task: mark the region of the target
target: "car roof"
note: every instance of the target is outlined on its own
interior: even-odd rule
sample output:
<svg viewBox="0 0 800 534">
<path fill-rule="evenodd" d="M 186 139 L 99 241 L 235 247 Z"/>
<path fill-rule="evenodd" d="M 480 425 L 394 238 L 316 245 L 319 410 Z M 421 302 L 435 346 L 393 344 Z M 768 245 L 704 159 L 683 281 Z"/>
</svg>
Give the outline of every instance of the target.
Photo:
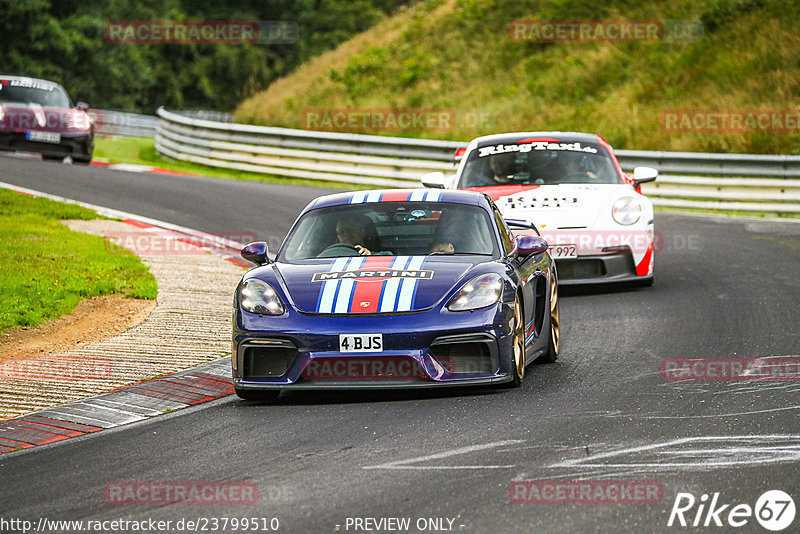
<svg viewBox="0 0 800 534">
<path fill-rule="evenodd" d="M 489 199 L 482 193 L 460 190 L 427 189 L 420 188 L 418 189 L 384 189 L 346 192 L 322 196 L 315 199 L 305 208 L 304 212 L 309 210 L 339 205 L 378 202 L 411 202 L 415 201 L 446 202 L 476 205 L 489 209 Z"/>
</svg>

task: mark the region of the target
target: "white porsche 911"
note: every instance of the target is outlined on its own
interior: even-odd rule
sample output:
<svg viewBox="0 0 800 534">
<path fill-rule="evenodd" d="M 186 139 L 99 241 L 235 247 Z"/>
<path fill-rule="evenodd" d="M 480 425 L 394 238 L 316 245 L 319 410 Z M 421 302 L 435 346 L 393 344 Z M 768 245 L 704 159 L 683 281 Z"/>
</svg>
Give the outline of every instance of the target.
<svg viewBox="0 0 800 534">
<path fill-rule="evenodd" d="M 533 222 L 550 246 L 549 251 L 556 260 L 560 284 L 623 283 L 636 286 L 652 286 L 654 278 L 654 218 L 652 202 L 641 193 L 641 183 L 656 180 L 658 170 L 647 167 L 635 167 L 632 177 L 623 172 L 611 146 L 601 136 L 585 133 L 547 132 L 520 132 L 490 135 L 475 139 L 455 154 L 461 161 L 454 176 L 446 176 L 440 172 L 425 174 L 421 182 L 428 187 L 475 190 L 490 195 L 506 218 Z"/>
</svg>

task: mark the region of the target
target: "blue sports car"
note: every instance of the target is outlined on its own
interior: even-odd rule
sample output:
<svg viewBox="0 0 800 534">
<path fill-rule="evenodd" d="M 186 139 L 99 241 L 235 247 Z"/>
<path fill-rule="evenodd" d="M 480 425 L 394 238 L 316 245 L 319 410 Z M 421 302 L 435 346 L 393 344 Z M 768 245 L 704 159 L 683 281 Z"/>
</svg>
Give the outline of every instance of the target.
<svg viewBox="0 0 800 534">
<path fill-rule="evenodd" d="M 535 359 L 552 363 L 558 356 L 560 335 L 557 270 L 543 239 L 530 234 L 531 225 L 522 221 L 504 221 L 490 196 L 472 191 L 419 189 L 350 192 L 318 197 L 302 211 L 272 262 L 265 242 L 248 243 L 241 256 L 257 265 L 246 273 L 235 291 L 231 372 L 238 397 L 252 400 L 276 397 L 282 390 L 388 388 L 482 385 L 520 385 L 527 364 Z M 515 237 L 508 227 L 523 226 L 529 235 Z"/>
</svg>

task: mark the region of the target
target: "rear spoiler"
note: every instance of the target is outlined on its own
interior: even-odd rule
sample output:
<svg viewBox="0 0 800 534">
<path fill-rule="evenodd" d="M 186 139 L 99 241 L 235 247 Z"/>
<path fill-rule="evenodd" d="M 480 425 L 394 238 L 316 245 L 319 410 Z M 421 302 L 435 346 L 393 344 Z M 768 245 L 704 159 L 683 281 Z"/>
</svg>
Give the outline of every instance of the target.
<svg viewBox="0 0 800 534">
<path fill-rule="evenodd" d="M 529 221 L 518 219 L 512 219 L 504 218 L 504 220 L 509 227 L 521 228 L 534 230 L 538 236 L 541 234 L 535 224 Z"/>
</svg>

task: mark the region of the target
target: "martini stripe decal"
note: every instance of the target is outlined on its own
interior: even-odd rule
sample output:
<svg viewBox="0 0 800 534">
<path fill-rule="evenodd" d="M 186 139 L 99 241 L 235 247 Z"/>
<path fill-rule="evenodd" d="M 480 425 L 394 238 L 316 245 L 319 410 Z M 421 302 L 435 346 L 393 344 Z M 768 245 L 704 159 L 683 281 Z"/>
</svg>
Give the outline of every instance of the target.
<svg viewBox="0 0 800 534">
<path fill-rule="evenodd" d="M 328 273 L 360 273 L 361 278 L 351 275 L 322 280 L 316 312 L 321 313 L 385 313 L 413 310 L 420 276 L 432 277 L 432 271 L 422 271 L 427 256 L 374 256 L 337 258 L 328 269 Z"/>
</svg>

